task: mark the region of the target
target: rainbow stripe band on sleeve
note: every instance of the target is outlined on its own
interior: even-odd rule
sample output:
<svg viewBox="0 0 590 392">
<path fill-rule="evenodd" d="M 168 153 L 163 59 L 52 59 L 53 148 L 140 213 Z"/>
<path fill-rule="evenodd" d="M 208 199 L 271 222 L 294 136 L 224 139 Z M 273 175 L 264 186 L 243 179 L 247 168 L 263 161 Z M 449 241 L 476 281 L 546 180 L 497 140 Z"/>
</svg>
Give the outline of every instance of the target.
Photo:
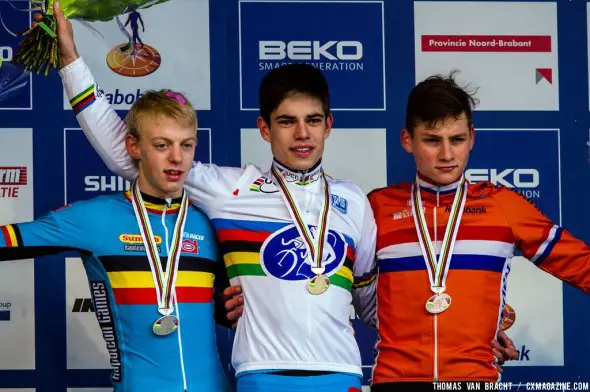
<svg viewBox="0 0 590 392">
<path fill-rule="evenodd" d="M 17 226 L 11 225 L 9 224 L 4 226 L 0 226 L 0 231 L 5 239 L 6 247 L 15 247 L 22 246 L 22 238 L 19 230 Z"/>
<path fill-rule="evenodd" d="M 360 277 L 355 277 L 354 279 L 353 288 L 359 288 L 367 286 L 371 284 L 376 279 L 377 275 L 377 271 L 373 269 L 373 271 L 367 273 Z"/>
<path fill-rule="evenodd" d="M 73 110 L 76 115 L 83 111 L 84 109 L 88 107 L 96 100 L 95 91 L 95 85 L 93 84 L 81 93 L 74 97 L 70 100 L 70 104 Z"/>
</svg>

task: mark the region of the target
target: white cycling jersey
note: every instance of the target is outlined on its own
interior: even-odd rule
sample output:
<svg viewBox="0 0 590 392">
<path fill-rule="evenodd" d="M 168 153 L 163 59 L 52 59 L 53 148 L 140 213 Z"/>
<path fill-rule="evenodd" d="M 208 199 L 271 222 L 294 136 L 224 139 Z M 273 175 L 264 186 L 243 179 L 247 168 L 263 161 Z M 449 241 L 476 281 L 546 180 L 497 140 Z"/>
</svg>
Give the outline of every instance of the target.
<svg viewBox="0 0 590 392">
<path fill-rule="evenodd" d="M 230 282 L 242 286 L 245 300 L 244 312 L 238 323 L 232 355 L 232 363 L 237 373 L 272 370 L 307 370 L 344 372 L 362 375 L 360 354 L 349 319 L 352 296 L 358 313 L 363 313 L 363 319 L 371 319 L 375 310 L 375 249 L 376 227 L 372 211 L 364 192 L 353 182 L 326 177 L 330 192 L 330 208 L 329 229 L 324 248 L 324 264 L 331 283 L 328 291 L 319 295 L 311 295 L 306 288 L 313 275 L 306 247 L 296 228 L 273 175 L 252 165 L 241 168 L 223 167 L 195 162 L 186 179 L 185 188 L 192 203 L 200 207 L 211 219 L 217 234 Z M 88 139 L 111 170 L 129 180 L 135 179 L 137 171 L 124 146 L 127 129 L 126 125 L 108 103 L 83 60 L 79 59 L 60 71 L 64 86 L 78 120 Z M 275 165 L 301 210 L 302 217 L 309 226 L 316 227 L 324 197 L 323 169 L 320 163 L 306 172 L 291 171 L 274 160 Z"/>
</svg>

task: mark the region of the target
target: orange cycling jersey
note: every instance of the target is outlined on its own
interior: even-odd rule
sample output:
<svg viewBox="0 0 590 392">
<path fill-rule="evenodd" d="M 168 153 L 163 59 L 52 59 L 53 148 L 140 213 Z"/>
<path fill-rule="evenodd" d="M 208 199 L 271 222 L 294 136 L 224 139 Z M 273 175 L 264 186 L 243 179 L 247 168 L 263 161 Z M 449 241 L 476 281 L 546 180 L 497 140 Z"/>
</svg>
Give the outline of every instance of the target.
<svg viewBox="0 0 590 392">
<path fill-rule="evenodd" d="M 437 315 L 429 314 L 424 305 L 432 294 L 428 274 L 417 235 L 410 203 L 411 184 L 402 184 L 373 191 L 369 196 L 377 224 L 377 260 L 379 271 L 377 294 L 378 351 L 373 376 L 373 384 L 397 382 L 430 381 L 498 381 L 499 375 L 492 363 L 496 360 L 491 351 L 490 343 L 497 334 L 506 297 L 506 282 L 515 248 L 541 269 L 585 291 L 590 293 L 590 248 L 546 217 L 529 201 L 519 194 L 509 189 L 486 182 L 468 185 L 467 197 L 454 248 L 446 283 L 446 291 L 452 298 L 452 304 L 447 310 Z M 420 178 L 421 195 L 428 229 L 435 248 L 439 251 L 458 183 L 438 187 Z"/>
</svg>

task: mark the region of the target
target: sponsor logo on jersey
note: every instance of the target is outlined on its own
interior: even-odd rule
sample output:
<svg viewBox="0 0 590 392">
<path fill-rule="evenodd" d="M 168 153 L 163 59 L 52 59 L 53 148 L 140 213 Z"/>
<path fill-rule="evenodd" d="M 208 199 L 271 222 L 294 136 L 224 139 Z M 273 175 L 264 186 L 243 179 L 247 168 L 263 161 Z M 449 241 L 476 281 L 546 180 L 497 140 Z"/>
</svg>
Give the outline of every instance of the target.
<svg viewBox="0 0 590 392">
<path fill-rule="evenodd" d="M 197 234 L 186 232 L 183 233 L 183 238 L 187 239 L 196 240 L 202 241 L 205 240 L 205 236 L 198 234 Z"/>
<path fill-rule="evenodd" d="M 198 240 L 194 240 L 184 239 L 181 246 L 182 252 L 185 253 L 198 254 L 199 250 Z"/>
<path fill-rule="evenodd" d="M 344 198 L 334 194 L 331 194 L 331 198 L 332 206 L 342 213 L 343 214 L 347 214 L 348 201 Z"/>
<path fill-rule="evenodd" d="M 412 210 L 404 210 L 402 211 L 401 211 L 393 213 L 393 218 L 394 220 L 398 220 L 403 218 L 412 217 L 413 215 L 413 214 Z"/>
<path fill-rule="evenodd" d="M 464 207 L 463 212 L 465 214 L 486 214 L 487 212 L 487 207 L 483 206 L 477 206 L 473 207 L 469 206 L 471 207 Z M 452 206 L 449 205 L 445 206 L 445 210 L 446 214 L 451 212 L 451 207 Z"/>
<path fill-rule="evenodd" d="M 306 245 L 299 235 L 297 228 L 293 225 L 289 225 L 274 233 L 264 242 L 261 248 L 261 256 L 262 266 L 268 274 L 280 279 L 293 281 L 298 280 L 304 280 L 315 276 L 311 270 L 311 262 Z M 346 249 L 347 245 L 344 238 L 340 233 L 330 230 L 327 235 L 327 240 L 324 245 L 324 259 L 322 265 L 326 268 L 324 273 L 328 275 L 332 272 L 336 271 L 344 262 L 346 257 Z M 316 226 L 310 226 L 311 233 L 315 235 Z"/>
<path fill-rule="evenodd" d="M 129 252 L 140 252 L 145 253 L 145 246 L 142 244 L 125 244 L 124 247 L 124 251 Z M 161 251 L 161 247 L 162 246 L 158 245 L 156 247 L 159 254 Z"/>
<path fill-rule="evenodd" d="M 143 244 L 143 237 L 139 234 L 123 234 L 119 235 L 119 240 L 124 243 L 133 244 Z M 154 238 L 156 244 L 158 245 L 162 243 L 162 238 L 159 236 L 155 235 Z"/>
<path fill-rule="evenodd" d="M 250 191 L 256 192 L 269 193 L 275 193 L 279 191 L 277 187 L 269 177 L 268 179 L 265 175 L 260 177 L 254 181 L 250 187 Z"/>
<path fill-rule="evenodd" d="M 25 186 L 28 184 L 27 168 L 22 166 L 16 167 L 0 167 L 0 198 L 19 198 L 19 193 L 20 187 Z"/>
<path fill-rule="evenodd" d="M 111 306 L 107 288 L 107 284 L 103 281 L 90 281 L 90 289 L 95 313 L 109 354 L 111 367 L 112 367 L 111 380 L 115 382 L 122 382 L 122 377 L 121 355 L 118 346 L 118 339 L 113 316 L 111 312 Z"/>
</svg>

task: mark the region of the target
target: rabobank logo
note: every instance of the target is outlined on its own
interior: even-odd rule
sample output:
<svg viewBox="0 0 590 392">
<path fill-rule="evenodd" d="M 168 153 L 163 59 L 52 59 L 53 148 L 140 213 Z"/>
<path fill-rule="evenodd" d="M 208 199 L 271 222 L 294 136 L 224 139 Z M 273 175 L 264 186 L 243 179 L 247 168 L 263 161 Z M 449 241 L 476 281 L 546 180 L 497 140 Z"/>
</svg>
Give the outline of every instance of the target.
<svg viewBox="0 0 590 392">
<path fill-rule="evenodd" d="M 485 181 L 511 189 L 534 201 L 537 206 L 547 215 L 557 223 L 560 219 L 560 157 L 559 153 L 560 137 L 559 129 L 476 129 L 476 147 L 471 154 L 466 175 L 467 180 L 475 183 Z M 501 161 L 497 157 L 501 150 Z"/>
<path fill-rule="evenodd" d="M 299 2 L 292 1 L 266 2 L 242 0 L 240 4 L 240 50 L 242 95 L 241 104 L 243 110 L 258 110 L 258 85 L 265 74 L 271 70 L 289 63 L 308 63 L 323 71 L 329 82 L 331 94 L 331 105 L 333 110 L 385 110 L 385 92 L 383 10 L 383 2 L 337 2 L 333 1 Z M 259 15 L 265 15 L 265 24 L 257 22 Z M 306 20 L 305 28 L 301 29 L 300 20 Z M 325 15 L 337 15 L 326 19 Z"/>
<path fill-rule="evenodd" d="M 32 94 L 31 85 L 32 79 L 30 73 L 26 72 L 22 66 L 13 64 L 11 62 L 14 56 L 20 40 L 17 33 L 23 31 L 29 26 L 31 18 L 30 12 L 16 9 L 14 5 L 5 1 L 0 3 L 0 110 L 17 110 L 32 109 Z"/>
<path fill-rule="evenodd" d="M 262 266 L 266 273 L 280 279 L 287 280 L 303 280 L 311 278 L 315 276 L 311 269 L 310 260 L 307 247 L 301 238 L 297 229 L 294 225 L 290 225 L 272 234 L 263 244 L 261 248 L 261 254 Z M 327 240 L 324 246 L 324 256 L 322 265 L 325 267 L 325 274 L 329 275 L 340 267 L 345 262 L 347 245 L 343 235 L 330 229 L 327 235 Z M 316 227 L 310 226 L 311 233 L 315 235 Z"/>
</svg>

